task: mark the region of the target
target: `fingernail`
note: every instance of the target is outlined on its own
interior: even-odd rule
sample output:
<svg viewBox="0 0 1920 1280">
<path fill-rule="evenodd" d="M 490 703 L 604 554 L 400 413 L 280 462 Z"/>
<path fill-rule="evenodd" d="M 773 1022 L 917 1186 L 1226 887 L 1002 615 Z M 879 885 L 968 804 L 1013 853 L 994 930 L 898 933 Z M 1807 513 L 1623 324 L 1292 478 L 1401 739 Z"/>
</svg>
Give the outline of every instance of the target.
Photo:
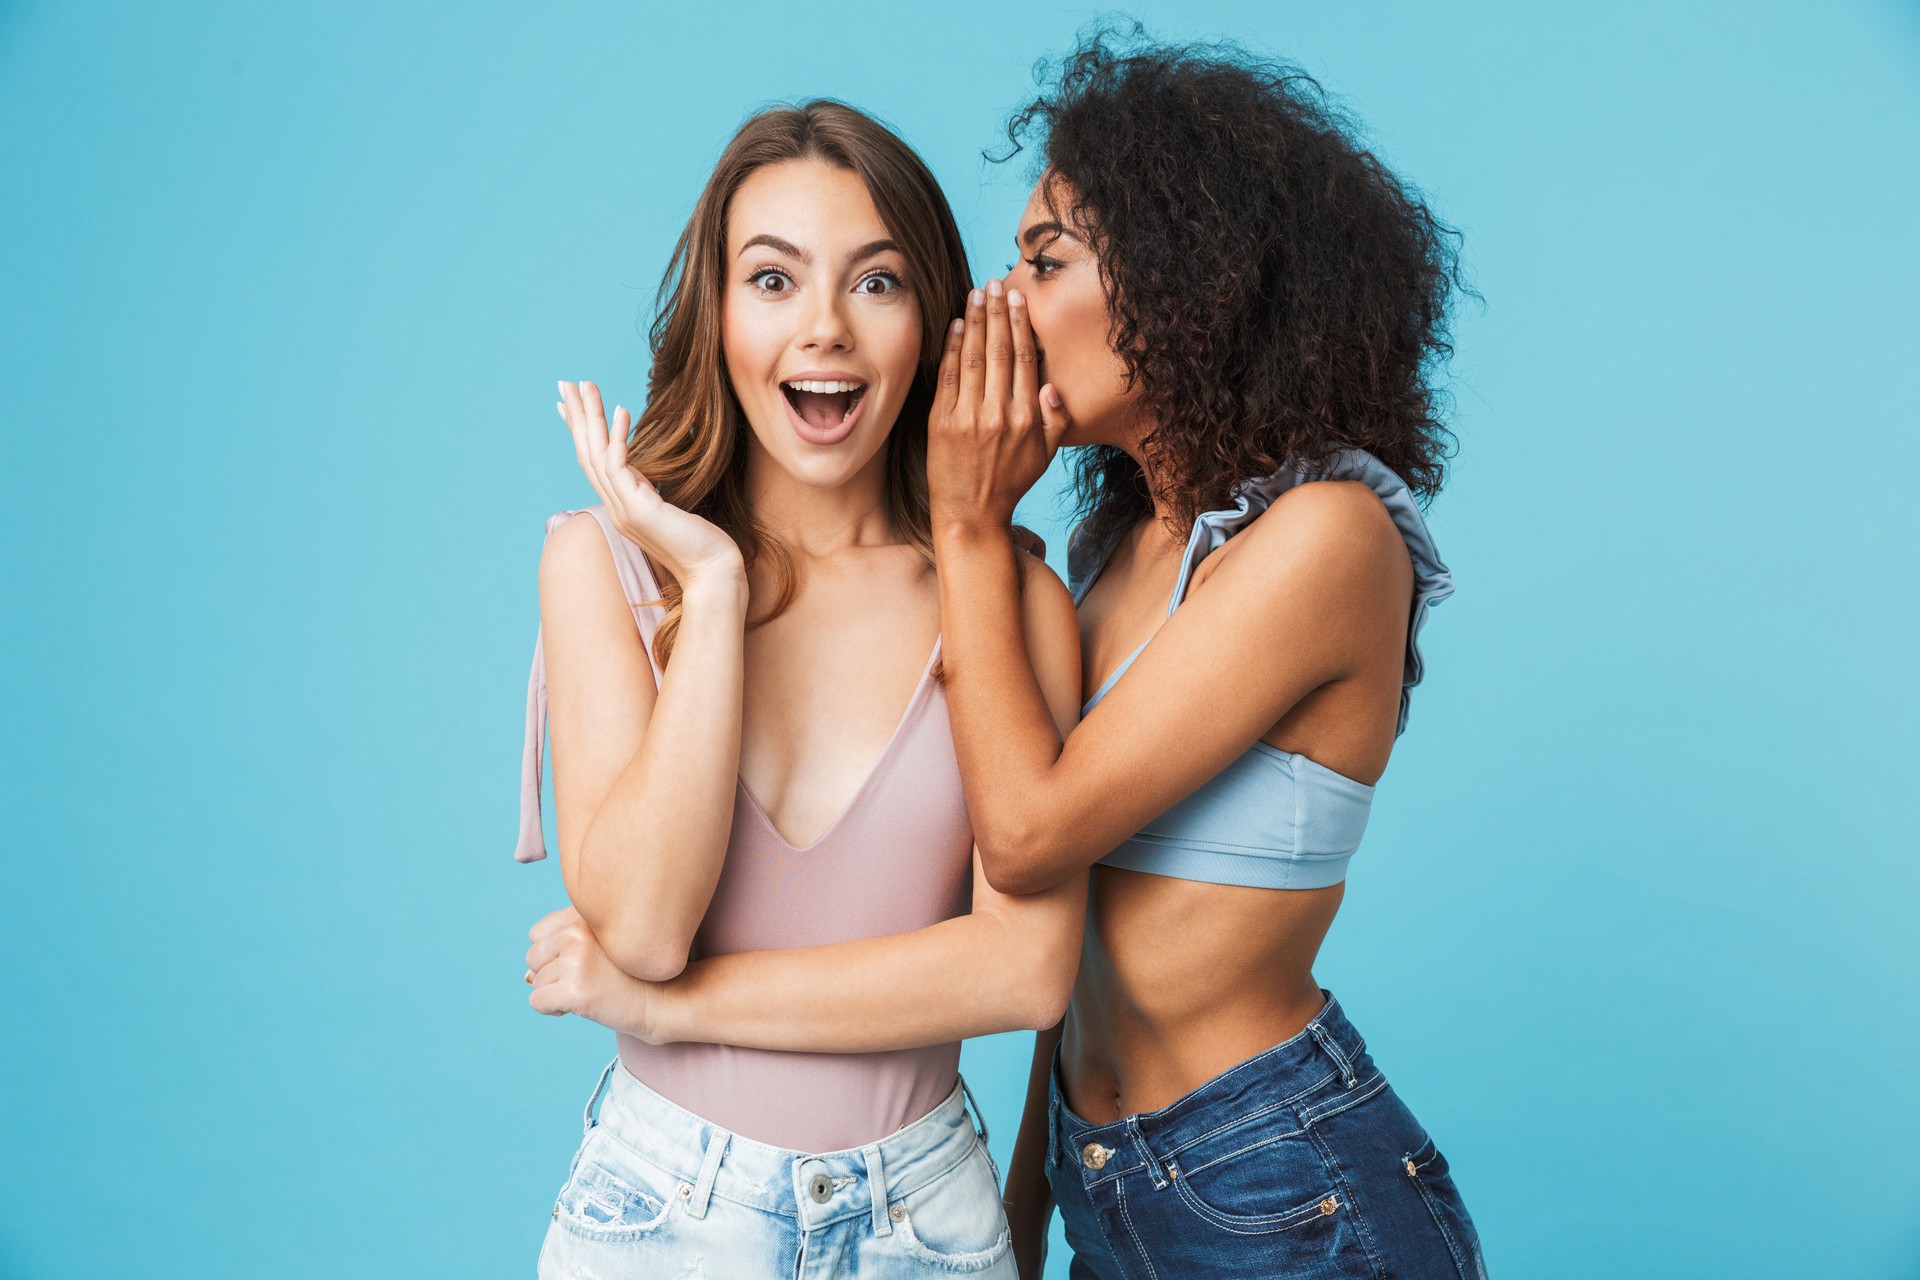
<svg viewBox="0 0 1920 1280">
<path fill-rule="evenodd" d="M 999 297 L 1003 292 L 1003 287 L 1002 282 L 998 279 L 991 279 L 987 285 L 987 289 L 990 294 L 995 297 Z"/>
<path fill-rule="evenodd" d="M 564 381 L 557 381 L 556 384 L 559 396 L 564 400 L 566 395 L 566 385 Z"/>
<path fill-rule="evenodd" d="M 1024 299 L 1022 294 L 1016 289 L 1010 289 L 1007 294 L 1007 298 L 1010 305 L 1015 306 L 1020 306 L 1024 305 Z"/>
<path fill-rule="evenodd" d="M 985 296 L 982 290 L 977 288 L 972 290 L 969 296 L 969 305 L 976 308 L 984 304 Z"/>
<path fill-rule="evenodd" d="M 949 328 L 949 333 L 954 336 L 960 335 L 964 331 L 965 323 L 963 318 L 956 318 L 952 322 Z"/>
<path fill-rule="evenodd" d="M 1042 390 L 1042 397 L 1050 407 L 1057 408 L 1061 407 L 1062 401 L 1056 389 L 1049 383 Z"/>
</svg>

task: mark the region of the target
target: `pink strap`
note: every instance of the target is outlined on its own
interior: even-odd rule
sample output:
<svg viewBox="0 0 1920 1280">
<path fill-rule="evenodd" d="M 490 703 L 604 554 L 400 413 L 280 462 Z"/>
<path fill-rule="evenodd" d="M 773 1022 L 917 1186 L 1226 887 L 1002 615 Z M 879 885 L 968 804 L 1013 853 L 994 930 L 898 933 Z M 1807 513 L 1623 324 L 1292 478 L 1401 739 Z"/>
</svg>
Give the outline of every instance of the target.
<svg viewBox="0 0 1920 1280">
<path fill-rule="evenodd" d="M 514 857 L 522 863 L 546 858 L 541 801 L 543 756 L 545 751 L 547 698 L 543 635 L 538 629 L 529 682 L 521 773 L 520 826 Z M 640 637 L 647 650 L 657 686 L 663 674 L 652 652 L 652 641 L 665 612 L 658 582 L 643 551 L 617 531 L 603 506 L 564 510 L 547 518 L 544 536 L 548 538 L 567 519 L 584 512 L 595 517 L 608 541 L 623 593 L 633 610 Z"/>
</svg>

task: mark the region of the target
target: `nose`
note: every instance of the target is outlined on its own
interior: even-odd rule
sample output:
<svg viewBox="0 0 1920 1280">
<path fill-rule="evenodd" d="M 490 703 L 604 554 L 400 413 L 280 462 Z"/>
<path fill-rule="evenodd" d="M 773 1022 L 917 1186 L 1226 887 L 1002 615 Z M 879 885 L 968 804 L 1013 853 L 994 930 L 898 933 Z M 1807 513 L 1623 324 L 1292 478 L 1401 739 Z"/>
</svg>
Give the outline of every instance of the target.
<svg viewBox="0 0 1920 1280">
<path fill-rule="evenodd" d="M 850 351 L 854 342 L 843 305 L 845 299 L 836 291 L 822 290 L 816 292 L 810 300 L 804 313 L 798 339 L 801 348 L 810 351 Z"/>
</svg>

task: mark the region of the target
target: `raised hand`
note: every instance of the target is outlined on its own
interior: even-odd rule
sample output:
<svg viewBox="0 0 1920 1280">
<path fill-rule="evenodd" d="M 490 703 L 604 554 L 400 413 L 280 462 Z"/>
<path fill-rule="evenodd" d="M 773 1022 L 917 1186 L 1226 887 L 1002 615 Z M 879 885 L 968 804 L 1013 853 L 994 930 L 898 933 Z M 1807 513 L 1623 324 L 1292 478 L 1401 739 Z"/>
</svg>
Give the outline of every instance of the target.
<svg viewBox="0 0 1920 1280">
<path fill-rule="evenodd" d="M 1025 301 L 1017 291 L 1008 292 L 997 279 L 971 292 L 965 316 L 950 326 L 929 426 L 929 486 L 935 523 L 1010 525 L 1015 504 L 1045 471 L 1070 422 L 1054 387 L 1038 385 L 1037 352 Z"/>
<path fill-rule="evenodd" d="M 724 574 L 743 575 L 743 562 L 737 543 L 714 524 L 665 501 L 649 480 L 626 462 L 626 443 L 632 420 L 624 408 L 617 405 L 610 431 L 598 387 L 591 382 L 574 383 L 558 382 L 561 399 L 555 408 L 571 434 L 579 464 L 619 531 L 672 573 L 683 587 L 696 578 Z"/>
</svg>

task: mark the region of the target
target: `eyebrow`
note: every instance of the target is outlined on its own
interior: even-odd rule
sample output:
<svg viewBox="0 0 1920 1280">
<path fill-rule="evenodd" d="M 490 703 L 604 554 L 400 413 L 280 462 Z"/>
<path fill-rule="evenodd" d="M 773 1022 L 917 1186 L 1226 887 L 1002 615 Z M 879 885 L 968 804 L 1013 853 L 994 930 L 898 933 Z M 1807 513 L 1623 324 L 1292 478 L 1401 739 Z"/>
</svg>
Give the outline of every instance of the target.
<svg viewBox="0 0 1920 1280">
<path fill-rule="evenodd" d="M 811 254 L 788 241 L 774 235 L 762 233 L 751 237 L 743 245 L 739 255 L 744 255 L 748 249 L 758 246 L 766 246 L 780 253 L 793 257 L 810 266 L 814 262 Z M 899 247 L 893 239 L 882 238 L 868 243 L 855 250 L 849 257 L 849 263 L 856 263 L 881 253 L 889 251 L 899 251 Z"/>
<path fill-rule="evenodd" d="M 1049 220 L 1034 224 L 1024 232 L 1016 236 L 1016 246 L 1031 245 L 1041 237 L 1049 235 L 1073 238 L 1071 232 L 1059 220 Z"/>
</svg>

